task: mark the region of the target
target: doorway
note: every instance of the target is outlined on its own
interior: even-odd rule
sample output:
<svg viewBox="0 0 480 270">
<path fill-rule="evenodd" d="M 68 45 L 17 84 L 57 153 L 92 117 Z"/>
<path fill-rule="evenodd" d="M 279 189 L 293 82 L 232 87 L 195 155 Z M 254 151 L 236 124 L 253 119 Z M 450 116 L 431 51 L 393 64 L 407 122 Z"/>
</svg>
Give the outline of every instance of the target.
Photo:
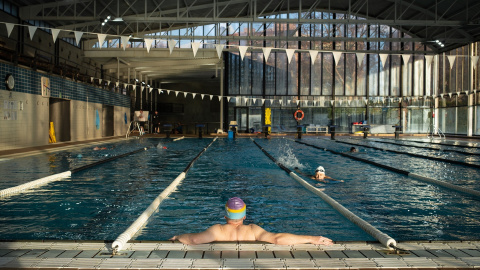
<svg viewBox="0 0 480 270">
<path fill-rule="evenodd" d="M 107 105 L 103 105 L 102 111 L 103 119 L 102 118 L 103 126 L 102 124 L 103 128 L 102 136 L 105 137 L 110 136 L 114 136 L 114 107 L 112 106 Z"/>
<path fill-rule="evenodd" d="M 49 109 L 49 122 L 53 122 L 54 126 L 56 141 L 60 142 L 71 141 L 71 135 L 70 104 L 70 100 L 61 99 L 55 98 L 50 98 L 49 101 L 50 104 Z"/>
</svg>

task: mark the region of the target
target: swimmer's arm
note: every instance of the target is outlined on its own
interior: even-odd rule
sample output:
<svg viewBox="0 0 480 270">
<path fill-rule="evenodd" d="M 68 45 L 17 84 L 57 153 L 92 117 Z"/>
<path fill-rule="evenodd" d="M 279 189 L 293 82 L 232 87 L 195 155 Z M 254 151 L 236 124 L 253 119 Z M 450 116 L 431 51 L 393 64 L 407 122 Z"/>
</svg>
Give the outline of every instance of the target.
<svg viewBox="0 0 480 270">
<path fill-rule="evenodd" d="M 330 180 L 340 182 L 345 182 L 342 180 L 338 180 L 328 176 L 325 176 L 325 178 Z"/>
<path fill-rule="evenodd" d="M 206 243 L 209 243 L 217 240 L 217 237 L 220 230 L 221 230 L 220 225 L 215 225 L 202 232 L 198 233 L 191 233 L 174 236 L 170 239 L 174 241 L 177 240 L 184 244 L 190 245 L 194 245 Z"/>
<path fill-rule="evenodd" d="M 320 236 L 299 235 L 287 233 L 272 233 L 265 230 L 257 225 L 252 224 L 252 229 L 255 235 L 256 241 L 262 241 L 274 244 L 281 245 L 288 245 L 310 243 L 314 244 L 329 245 L 333 245 L 333 240 Z"/>
</svg>

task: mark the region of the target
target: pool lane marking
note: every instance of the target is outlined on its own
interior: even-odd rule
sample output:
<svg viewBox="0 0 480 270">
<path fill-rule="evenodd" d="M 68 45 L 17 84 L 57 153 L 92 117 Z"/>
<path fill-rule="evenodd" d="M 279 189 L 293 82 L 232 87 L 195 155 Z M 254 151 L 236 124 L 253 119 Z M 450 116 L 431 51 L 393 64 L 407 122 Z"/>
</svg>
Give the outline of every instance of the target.
<svg viewBox="0 0 480 270">
<path fill-rule="evenodd" d="M 0 190 L 0 198 L 8 196 L 12 196 L 15 194 L 22 192 L 26 190 L 44 185 L 49 183 L 67 178 L 70 178 L 72 174 L 82 170 L 96 166 L 110 161 L 120 158 L 133 154 L 143 151 L 145 151 L 149 148 L 142 148 L 137 150 L 120 155 L 101 160 L 96 162 L 67 171 L 53 175 L 52 175 L 35 180 L 16 186 L 6 189 Z"/>
<path fill-rule="evenodd" d="M 467 155 L 480 155 L 480 153 L 471 153 L 462 151 L 446 149 L 441 149 L 430 147 L 424 146 L 408 145 L 394 142 L 382 141 L 378 140 L 368 139 L 368 141 L 380 143 L 397 145 L 407 147 L 412 147 L 426 149 L 441 151 L 446 152 L 453 152 L 462 154 Z M 359 141 L 363 139 L 351 138 L 350 139 Z"/>
<path fill-rule="evenodd" d="M 337 211 L 367 233 L 376 239 L 381 243 L 388 248 L 396 248 L 396 242 L 393 238 L 382 232 L 364 220 L 353 213 L 329 196 L 323 192 L 319 189 L 313 186 L 303 179 L 279 162 L 264 149 L 255 141 L 255 140 L 251 139 L 257 147 L 278 166 L 284 170 L 293 178 L 308 190 L 317 195 L 328 204 Z"/>
<path fill-rule="evenodd" d="M 309 146 L 318 149 L 323 150 L 359 161 L 399 173 L 415 179 L 434 184 L 450 189 L 465 193 L 471 195 L 475 196 L 480 197 L 480 191 L 470 189 L 455 185 L 442 181 L 427 177 L 411 172 L 386 165 L 382 164 L 366 159 L 360 158 L 356 156 L 344 153 L 339 152 L 314 145 L 294 140 L 295 142 Z"/>
<path fill-rule="evenodd" d="M 415 157 L 444 162 L 460 165 L 468 167 L 472 167 L 475 168 L 480 169 L 480 165 L 479 164 L 475 164 L 459 161 L 441 158 L 422 155 L 412 153 L 393 150 L 386 149 L 377 147 L 360 144 L 353 143 L 340 140 L 335 140 L 335 142 L 340 143 L 359 146 L 369 148 L 375 149 L 377 150 L 390 152 L 394 153 L 407 155 Z"/>
<path fill-rule="evenodd" d="M 153 213 L 155 213 L 160 205 L 176 188 L 185 178 L 188 171 L 196 160 L 216 141 L 218 137 L 216 137 L 197 155 L 175 179 L 170 185 L 161 192 L 143 213 L 121 234 L 120 234 L 112 244 L 112 249 L 114 253 L 115 253 L 123 249 L 126 243 L 143 227 L 147 224 L 149 219 Z"/>
</svg>

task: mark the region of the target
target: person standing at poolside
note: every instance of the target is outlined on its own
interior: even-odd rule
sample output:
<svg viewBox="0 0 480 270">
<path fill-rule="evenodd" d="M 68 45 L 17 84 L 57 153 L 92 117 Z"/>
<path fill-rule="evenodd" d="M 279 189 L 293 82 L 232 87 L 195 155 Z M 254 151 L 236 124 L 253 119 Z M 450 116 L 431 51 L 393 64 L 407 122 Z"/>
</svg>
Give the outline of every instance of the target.
<svg viewBox="0 0 480 270">
<path fill-rule="evenodd" d="M 332 245 L 333 241 L 328 238 L 320 236 L 299 235 L 287 233 L 272 233 L 265 230 L 259 226 L 254 224 L 244 225 L 243 222 L 246 217 L 246 205 L 243 200 L 237 197 L 233 197 L 228 200 L 225 207 L 226 213 L 226 224 L 217 224 L 200 233 L 191 233 L 174 236 L 169 240 L 177 240 L 185 244 L 192 245 L 208 243 L 215 241 L 261 241 L 281 245 L 286 245 L 308 243 L 326 245 Z"/>
<path fill-rule="evenodd" d="M 158 113 L 158 111 L 154 111 L 156 112 L 152 115 L 153 129 L 154 133 L 159 134 L 160 132 L 160 117 Z"/>
</svg>

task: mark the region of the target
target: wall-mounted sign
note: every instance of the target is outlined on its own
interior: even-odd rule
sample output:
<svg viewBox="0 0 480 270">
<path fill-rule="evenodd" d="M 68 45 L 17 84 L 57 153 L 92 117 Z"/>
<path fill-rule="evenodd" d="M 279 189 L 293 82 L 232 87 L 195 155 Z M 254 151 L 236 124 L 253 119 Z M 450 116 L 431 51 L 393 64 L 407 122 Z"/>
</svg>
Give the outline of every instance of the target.
<svg viewBox="0 0 480 270">
<path fill-rule="evenodd" d="M 42 96 L 45 97 L 50 97 L 51 88 L 50 86 L 50 82 L 49 78 L 45 77 L 41 77 L 41 84 Z"/>
</svg>

